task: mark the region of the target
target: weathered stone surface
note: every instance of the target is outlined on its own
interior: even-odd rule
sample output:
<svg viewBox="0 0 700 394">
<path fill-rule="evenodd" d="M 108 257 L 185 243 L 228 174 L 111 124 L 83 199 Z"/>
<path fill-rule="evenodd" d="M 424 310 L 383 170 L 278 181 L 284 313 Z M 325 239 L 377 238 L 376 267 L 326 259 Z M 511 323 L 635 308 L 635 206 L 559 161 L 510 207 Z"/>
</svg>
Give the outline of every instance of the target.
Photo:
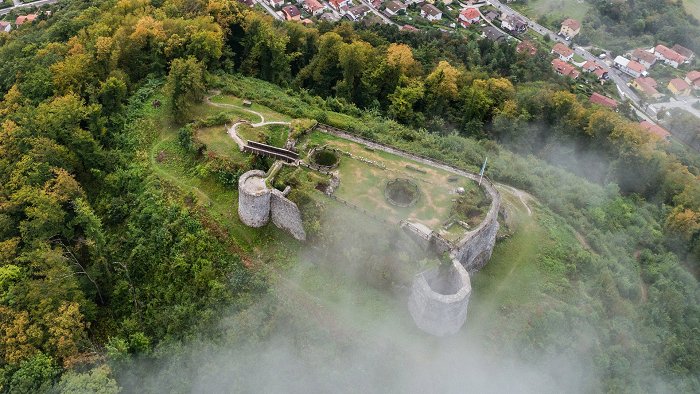
<svg viewBox="0 0 700 394">
<path fill-rule="evenodd" d="M 241 221 L 248 226 L 253 227 L 262 227 L 268 223 L 270 215 L 270 193 L 265 184 L 265 172 L 258 170 L 252 170 L 240 175 L 238 188 L 239 192 L 238 211 Z"/>
<path fill-rule="evenodd" d="M 284 230 L 291 234 L 296 239 L 302 241 L 306 241 L 306 234 L 302 222 L 301 214 L 296 204 L 285 197 L 283 193 L 276 190 L 272 190 L 271 197 L 271 214 L 273 223 L 279 228 Z"/>
<path fill-rule="evenodd" d="M 471 288 L 469 274 L 459 262 L 455 260 L 452 264 L 451 273 L 441 278 L 437 268 L 417 274 L 414 279 L 408 305 L 409 311 L 418 327 L 427 333 L 437 336 L 445 336 L 457 333 L 466 320 L 467 309 Z"/>
</svg>

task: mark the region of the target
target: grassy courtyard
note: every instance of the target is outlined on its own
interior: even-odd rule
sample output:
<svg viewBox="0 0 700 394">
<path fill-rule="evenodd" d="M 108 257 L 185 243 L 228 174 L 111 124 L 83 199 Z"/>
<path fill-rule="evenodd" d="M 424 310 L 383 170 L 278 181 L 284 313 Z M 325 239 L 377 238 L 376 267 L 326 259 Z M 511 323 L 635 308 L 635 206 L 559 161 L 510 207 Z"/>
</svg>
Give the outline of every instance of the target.
<svg viewBox="0 0 700 394">
<path fill-rule="evenodd" d="M 321 132 L 313 132 L 308 138 L 308 142 L 319 145 L 327 145 L 342 152 L 339 166 L 340 186 L 335 193 L 335 195 L 391 222 L 397 223 L 405 218 L 424 224 L 435 231 L 450 218 L 454 200 L 459 196 L 454 192 L 459 186 L 483 199 L 483 194 L 475 183 L 468 178 L 457 176 L 449 172 L 382 151 L 369 149 L 360 144 Z M 397 178 L 409 179 L 419 187 L 419 198 L 413 206 L 401 207 L 389 203 L 384 195 L 387 182 Z"/>
</svg>

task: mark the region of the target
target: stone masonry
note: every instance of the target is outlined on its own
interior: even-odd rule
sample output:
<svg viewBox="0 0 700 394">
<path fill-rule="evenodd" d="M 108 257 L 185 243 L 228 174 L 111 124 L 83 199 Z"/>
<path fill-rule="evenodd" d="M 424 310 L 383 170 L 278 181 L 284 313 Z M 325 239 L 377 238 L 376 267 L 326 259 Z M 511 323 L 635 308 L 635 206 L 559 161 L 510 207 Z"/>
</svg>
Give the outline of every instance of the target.
<svg viewBox="0 0 700 394">
<path fill-rule="evenodd" d="M 239 192 L 238 213 L 242 222 L 251 227 L 261 227 L 267 224 L 271 217 L 275 226 L 290 233 L 295 239 L 304 241 L 306 236 L 302 223 L 301 214 L 296 204 L 285 197 L 285 193 L 267 187 L 265 183 L 266 173 L 259 170 L 250 170 L 239 177 Z"/>
</svg>

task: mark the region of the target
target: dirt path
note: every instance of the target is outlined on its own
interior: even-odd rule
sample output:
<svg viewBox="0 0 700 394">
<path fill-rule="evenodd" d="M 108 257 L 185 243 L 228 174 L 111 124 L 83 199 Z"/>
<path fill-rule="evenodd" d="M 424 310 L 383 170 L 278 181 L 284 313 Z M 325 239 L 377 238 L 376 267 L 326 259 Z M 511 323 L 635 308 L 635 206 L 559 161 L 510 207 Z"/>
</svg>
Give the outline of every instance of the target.
<svg viewBox="0 0 700 394">
<path fill-rule="evenodd" d="M 532 216 L 532 211 L 526 201 L 533 201 L 536 199 L 531 195 L 524 191 L 505 184 L 497 183 L 497 186 L 507 190 L 512 194 L 516 196 L 527 210 L 528 216 Z"/>
</svg>

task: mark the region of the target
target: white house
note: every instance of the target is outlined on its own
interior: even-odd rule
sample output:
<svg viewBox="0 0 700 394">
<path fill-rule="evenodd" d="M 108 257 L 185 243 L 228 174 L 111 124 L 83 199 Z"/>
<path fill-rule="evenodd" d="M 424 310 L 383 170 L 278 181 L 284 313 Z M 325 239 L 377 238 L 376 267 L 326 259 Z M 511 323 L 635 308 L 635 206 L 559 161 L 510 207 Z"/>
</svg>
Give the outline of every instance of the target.
<svg viewBox="0 0 700 394">
<path fill-rule="evenodd" d="M 431 4 L 425 4 L 421 7 L 421 11 L 420 15 L 424 18 L 430 21 L 437 21 L 441 20 L 442 16 L 442 12 L 438 8 Z"/>
<path fill-rule="evenodd" d="M 637 78 L 641 76 L 647 76 L 647 72 L 645 67 L 639 63 L 633 60 L 630 60 L 621 56 L 617 56 L 614 60 L 614 65 L 619 69 L 627 74 Z"/>
</svg>

